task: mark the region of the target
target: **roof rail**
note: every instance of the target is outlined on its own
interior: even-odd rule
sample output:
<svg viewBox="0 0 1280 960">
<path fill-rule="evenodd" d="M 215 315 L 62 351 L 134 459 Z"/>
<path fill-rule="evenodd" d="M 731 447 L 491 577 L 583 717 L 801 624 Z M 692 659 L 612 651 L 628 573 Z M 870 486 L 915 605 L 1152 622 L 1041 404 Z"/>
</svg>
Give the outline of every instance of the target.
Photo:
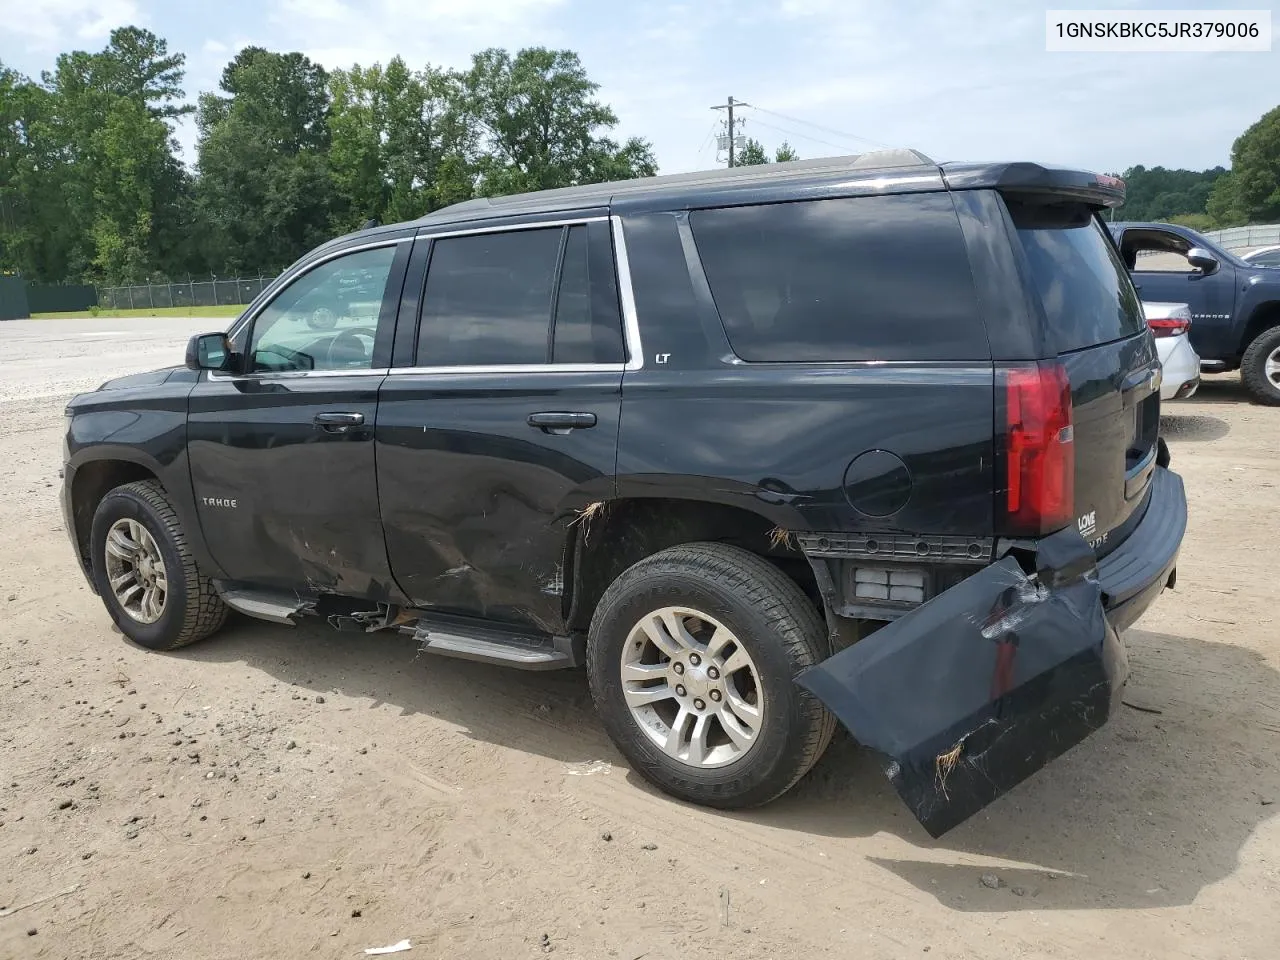
<svg viewBox="0 0 1280 960">
<path fill-rule="evenodd" d="M 427 215 L 420 222 L 449 219 L 462 214 L 474 213 L 482 216 L 487 212 L 497 213 L 499 208 L 509 209 L 513 212 L 538 207 L 553 209 L 556 205 L 592 202 L 606 204 L 615 198 L 689 188 L 730 186 L 734 184 L 804 177 L 808 175 L 837 174 L 841 171 L 918 167 L 938 167 L 934 160 L 917 150 L 903 147 L 883 149 L 860 154 L 696 171 L 568 187 L 494 197 L 482 197 L 457 203 Z"/>
</svg>

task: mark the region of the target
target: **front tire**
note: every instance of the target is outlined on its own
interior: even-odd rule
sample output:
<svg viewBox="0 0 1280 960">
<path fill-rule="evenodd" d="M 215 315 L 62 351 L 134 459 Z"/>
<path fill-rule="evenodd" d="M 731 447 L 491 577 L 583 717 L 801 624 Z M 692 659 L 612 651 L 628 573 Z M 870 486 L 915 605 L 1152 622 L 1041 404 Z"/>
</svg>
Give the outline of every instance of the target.
<svg viewBox="0 0 1280 960">
<path fill-rule="evenodd" d="M 716 543 L 678 545 L 629 567 L 606 591 L 591 622 L 586 665 L 593 697 L 606 730 L 633 768 L 662 791 L 687 801 L 727 809 L 757 806 L 784 794 L 816 763 L 833 735 L 835 719 L 813 695 L 794 684 L 795 675 L 828 655 L 826 632 L 815 607 L 798 586 L 774 566 L 748 551 Z"/>
<path fill-rule="evenodd" d="M 90 544 L 94 582 L 114 622 L 127 637 L 146 649 L 173 650 L 207 637 L 223 626 L 228 612 L 209 578 L 203 575 L 189 549 L 178 517 L 163 487 L 152 479 L 120 486 L 108 492 L 96 509 L 91 529 Z"/>
<path fill-rule="evenodd" d="M 1245 387 L 1256 402 L 1266 405 L 1280 405 L 1280 327 L 1275 327 L 1258 335 L 1248 346 L 1242 358 L 1241 375 Z"/>
</svg>

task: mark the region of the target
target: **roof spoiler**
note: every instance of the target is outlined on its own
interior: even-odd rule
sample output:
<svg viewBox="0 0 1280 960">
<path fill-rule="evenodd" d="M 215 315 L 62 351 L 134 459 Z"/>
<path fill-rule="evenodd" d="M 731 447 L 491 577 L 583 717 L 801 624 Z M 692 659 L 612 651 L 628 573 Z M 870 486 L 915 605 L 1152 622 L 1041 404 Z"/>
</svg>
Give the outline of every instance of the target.
<svg viewBox="0 0 1280 960">
<path fill-rule="evenodd" d="M 1125 182 L 1117 177 L 1080 170 L 1048 167 L 1033 163 L 1020 162 L 999 164 L 959 163 L 942 164 L 940 168 L 949 189 L 995 189 L 1004 192 L 1049 194 L 1099 207 L 1117 207 L 1123 204 L 1126 190 Z"/>
</svg>

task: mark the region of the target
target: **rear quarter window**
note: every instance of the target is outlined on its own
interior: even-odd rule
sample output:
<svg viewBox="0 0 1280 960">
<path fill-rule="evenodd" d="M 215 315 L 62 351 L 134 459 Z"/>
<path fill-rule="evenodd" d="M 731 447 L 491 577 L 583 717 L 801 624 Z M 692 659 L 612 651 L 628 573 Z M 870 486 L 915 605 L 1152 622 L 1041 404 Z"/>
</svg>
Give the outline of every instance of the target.
<svg viewBox="0 0 1280 960">
<path fill-rule="evenodd" d="M 1080 204 L 1039 203 L 1005 198 L 1029 270 L 1031 283 L 1043 306 L 1051 343 L 1061 354 L 1129 337 L 1145 329 L 1141 305 L 1125 265 L 1106 233 L 1107 229 L 1088 207 Z"/>
<path fill-rule="evenodd" d="M 963 235 L 949 193 L 936 193 L 821 200 L 693 211 L 689 218 L 699 255 L 729 341 L 737 355 L 747 361 L 801 362 L 989 360 L 989 347 L 977 303 Z"/>
</svg>

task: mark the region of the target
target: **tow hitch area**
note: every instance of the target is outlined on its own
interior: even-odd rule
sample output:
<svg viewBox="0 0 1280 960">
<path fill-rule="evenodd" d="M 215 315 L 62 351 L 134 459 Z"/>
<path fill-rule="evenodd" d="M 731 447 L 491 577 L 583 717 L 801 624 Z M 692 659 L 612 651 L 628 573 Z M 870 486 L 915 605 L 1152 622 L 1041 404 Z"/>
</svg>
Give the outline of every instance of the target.
<svg viewBox="0 0 1280 960">
<path fill-rule="evenodd" d="M 796 681 L 821 699 L 863 745 L 880 753 L 884 771 L 899 794 L 932 837 L 941 836 L 1102 726 L 1108 720 L 1128 671 L 1120 640 L 1105 616 L 1093 552 L 1075 529 L 1069 529 L 1038 543 L 1036 575 L 1028 577 L 1013 556 L 1000 560 L 859 642 L 802 673 Z"/>
</svg>

